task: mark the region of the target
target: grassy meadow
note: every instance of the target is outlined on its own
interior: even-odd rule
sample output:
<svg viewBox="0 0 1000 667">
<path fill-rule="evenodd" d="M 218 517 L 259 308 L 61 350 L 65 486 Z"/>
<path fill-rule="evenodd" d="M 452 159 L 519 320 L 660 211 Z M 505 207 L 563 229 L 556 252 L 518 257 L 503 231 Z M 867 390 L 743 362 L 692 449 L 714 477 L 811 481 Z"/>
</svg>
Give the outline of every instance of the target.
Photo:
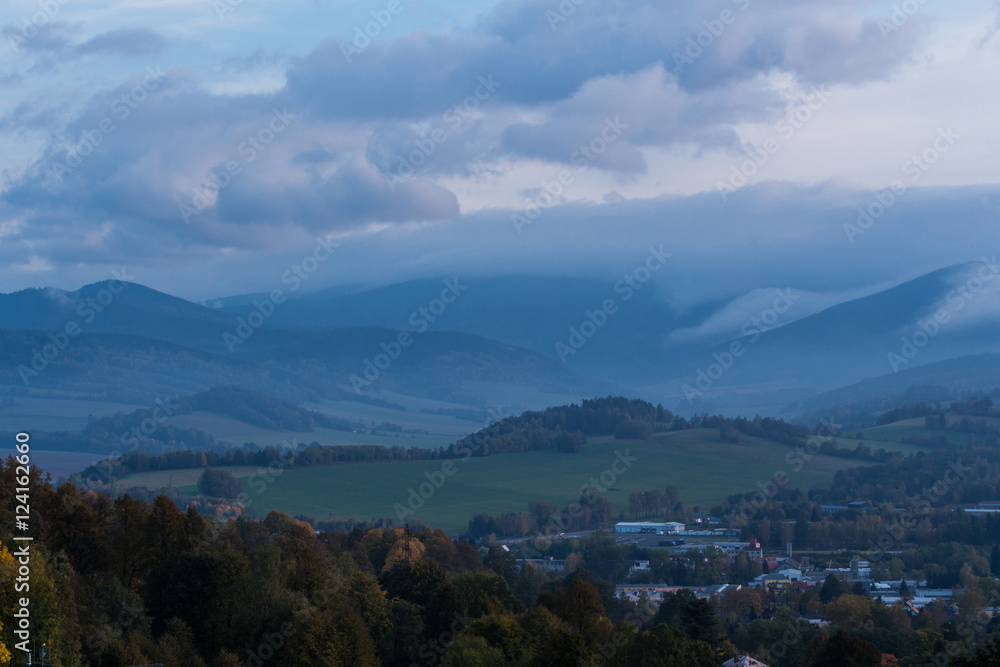
<svg viewBox="0 0 1000 667">
<path fill-rule="evenodd" d="M 580 454 L 568 454 L 552 451 L 533 452 L 451 461 L 456 470 L 411 517 L 454 533 L 462 531 L 474 513 L 525 512 L 530 501 L 548 501 L 561 506 L 578 499 L 583 486 L 612 468 L 620 451 L 636 459 L 605 491 L 616 513 L 628 510 L 628 493 L 677 486 L 684 501 L 705 511 L 731 494 L 755 489 L 758 482 L 765 483 L 778 471 L 786 471 L 794 487 L 814 488 L 828 484 L 837 470 L 858 465 L 858 461 L 816 455 L 797 472 L 785 460 L 793 448 L 770 441 L 745 436 L 740 444 L 721 440 L 715 428 L 657 434 L 653 441 L 614 440 L 610 437 L 591 437 Z M 425 474 L 440 471 L 444 460 L 388 463 L 369 463 L 286 470 L 262 485 L 263 478 L 246 479 L 259 470 L 243 467 L 229 469 L 234 476 L 243 478 L 252 511 L 261 516 L 272 510 L 325 518 L 330 515 L 366 519 L 395 516 L 394 505 L 407 505 L 410 490 L 427 481 Z M 130 476 L 124 483 L 154 487 L 167 486 L 167 471 Z M 174 486 L 192 493 L 200 470 L 172 471 Z"/>
<path fill-rule="evenodd" d="M 89 415 L 100 417 L 110 416 L 120 412 L 129 413 L 144 406 L 102 401 L 56 398 L 17 397 L 11 399 L 15 404 L 0 408 L 0 431 L 79 431 L 87 425 Z"/>
</svg>

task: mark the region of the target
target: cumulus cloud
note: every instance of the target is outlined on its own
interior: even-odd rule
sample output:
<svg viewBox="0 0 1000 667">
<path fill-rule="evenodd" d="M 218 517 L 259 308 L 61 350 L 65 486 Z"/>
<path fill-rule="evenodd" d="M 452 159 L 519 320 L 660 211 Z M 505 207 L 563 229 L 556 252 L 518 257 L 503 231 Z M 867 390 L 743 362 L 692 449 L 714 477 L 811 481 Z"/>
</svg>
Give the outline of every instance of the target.
<svg viewBox="0 0 1000 667">
<path fill-rule="evenodd" d="M 103 33 L 89 39 L 76 47 L 75 52 L 81 55 L 88 55 L 98 53 L 111 53 L 129 56 L 146 56 L 158 54 L 167 47 L 167 41 L 154 31 L 144 28 L 122 28 Z"/>
<path fill-rule="evenodd" d="M 26 271 L 59 270 L 132 258 L 179 266 L 212 261 L 224 266 L 232 254 L 278 252 L 316 234 L 355 235 L 360 259 L 354 269 L 366 273 L 378 252 L 391 259 L 381 275 L 404 278 L 451 264 L 481 271 L 611 269 L 645 243 L 671 243 L 691 250 L 675 263 L 691 270 L 673 276 L 673 297 L 682 308 L 707 298 L 731 300 L 765 285 L 800 284 L 790 278 L 800 276 L 820 293 L 893 278 L 888 267 L 903 270 L 964 259 L 965 239 L 945 239 L 932 257 L 925 242 L 914 242 L 906 262 L 886 262 L 879 229 L 867 233 L 858 247 L 845 244 L 838 219 L 851 216 L 842 203 L 859 195 L 830 185 L 801 188 L 783 183 L 747 188 L 724 202 L 714 193 L 682 197 L 629 198 L 628 182 L 657 168 L 650 152 L 739 151 L 742 125 L 773 121 L 784 113 L 789 86 L 854 85 L 887 79 L 917 54 L 927 23 L 920 15 L 886 40 L 877 25 L 886 3 L 716 0 L 707 3 L 587 2 L 554 21 L 560 5 L 550 0 L 502 0 L 473 25 L 432 32 L 413 31 L 374 40 L 347 59 L 342 48 L 355 38 L 352 32 L 329 36 L 295 55 L 261 44 L 223 57 L 209 72 L 275 73 L 274 86 L 227 88 L 180 66 L 149 87 L 142 72 L 73 106 L 57 93 L 35 91 L 4 106 L 0 132 L 36 131 L 40 147 L 26 166 L 6 173 L 0 197 L 4 259 Z M 547 172 L 536 178 L 539 163 L 570 164 L 574 153 L 603 135 L 610 121 L 624 129 L 593 162 L 605 204 L 555 206 L 520 236 L 509 223 L 511 200 L 498 204 L 483 195 L 503 176 L 520 193 L 553 176 Z M 127 59 L 163 53 L 173 42 L 150 26 L 119 27 L 80 41 L 78 25 L 54 20 L 26 44 L 25 72 L 43 62 L 85 65 L 96 57 Z M 891 229 L 903 211 L 923 214 L 955 200 L 983 215 L 965 191 L 928 193 L 924 210 L 900 204 L 879 225 Z M 801 258 L 830 246 L 839 262 L 878 265 L 842 278 L 843 265 L 821 259 L 801 267 Z M 726 264 L 724 277 L 695 283 L 704 262 Z M 278 132 L 270 123 L 277 112 L 296 117 Z M 938 232 L 928 220 L 929 239 Z"/>
<path fill-rule="evenodd" d="M 844 292 L 817 292 L 800 289 L 796 286 L 757 288 L 723 305 L 696 326 L 676 329 L 669 334 L 669 342 L 678 343 L 707 340 L 720 342 L 735 339 L 740 336 L 744 326 L 750 323 L 755 330 L 763 331 L 783 326 L 820 312 L 835 305 L 883 291 L 892 287 L 893 283 L 869 285 Z M 779 313 L 776 320 L 763 323 L 759 321 L 763 313 L 772 309 L 777 300 L 793 302 L 794 306 Z M 753 322 L 753 318 L 757 318 L 758 322 Z"/>
<path fill-rule="evenodd" d="M 33 67 L 34 71 L 52 69 L 59 65 L 85 56 L 98 55 L 109 55 L 131 57 L 139 57 L 160 54 L 168 45 L 168 41 L 156 31 L 145 27 L 123 27 L 100 33 L 79 42 L 77 36 L 82 31 L 81 24 L 52 18 L 42 23 L 30 23 L 26 25 L 10 24 L 0 29 L 0 39 L 9 44 L 16 54 L 29 54 L 39 59 Z"/>
<path fill-rule="evenodd" d="M 569 164 L 592 144 L 608 138 L 605 129 L 611 125 L 621 125 L 624 135 L 610 142 L 593 164 L 600 168 L 625 173 L 644 172 L 647 165 L 639 147 L 652 146 L 692 145 L 701 148 L 733 149 L 739 146 L 738 136 L 731 128 L 738 123 L 757 121 L 770 117 L 784 106 L 780 93 L 764 82 L 743 83 L 701 95 L 688 92 L 659 63 L 635 74 L 603 77 L 589 81 L 572 97 L 544 108 L 544 121 L 513 124 L 507 127 L 503 136 L 503 147 L 512 153 Z"/>
<path fill-rule="evenodd" d="M 774 70 L 786 71 L 809 83 L 859 82 L 884 78 L 910 58 L 917 43 L 914 28 L 890 40 L 883 39 L 875 18 L 861 18 L 862 11 L 878 2 L 829 3 L 785 1 L 761 5 L 724 0 L 688 5 L 642 0 L 624 5 L 616 3 L 582 3 L 565 21 L 552 26 L 546 15 L 559 5 L 546 0 L 502 1 L 475 29 L 437 34 L 412 34 L 387 42 L 373 42 L 348 59 L 343 52 L 355 36 L 331 37 L 306 56 L 295 61 L 288 71 L 288 98 L 324 117 L 419 118 L 443 109 L 452 100 L 464 96 L 480 76 L 491 74 L 506 82 L 500 97 L 507 103 L 530 106 L 567 99 L 593 78 L 634 74 L 661 62 L 678 75 L 681 88 L 699 90 L 751 79 Z M 723 11 L 735 12 L 736 19 L 688 65 L 675 68 L 676 56 L 684 56 L 690 40 L 706 29 L 705 22 L 716 21 Z"/>
</svg>

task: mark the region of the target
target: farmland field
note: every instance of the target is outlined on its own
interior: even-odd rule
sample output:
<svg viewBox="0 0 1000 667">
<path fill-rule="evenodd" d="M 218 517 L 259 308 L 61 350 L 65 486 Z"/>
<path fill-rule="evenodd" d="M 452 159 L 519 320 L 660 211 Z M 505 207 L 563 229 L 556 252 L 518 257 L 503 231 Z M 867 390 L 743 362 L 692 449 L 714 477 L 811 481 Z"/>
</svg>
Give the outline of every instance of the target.
<svg viewBox="0 0 1000 667">
<path fill-rule="evenodd" d="M 169 423 L 180 428 L 193 428 L 212 434 L 217 440 L 241 446 L 246 442 L 253 442 L 261 446 L 319 442 L 323 445 L 370 445 L 430 448 L 446 447 L 459 439 L 488 425 L 486 419 L 473 420 L 421 411 L 454 408 L 459 408 L 472 412 L 468 406 L 387 394 L 386 398 L 389 402 L 405 406 L 406 410 L 352 402 L 328 400 L 321 403 L 303 406 L 310 410 L 364 424 L 367 429 L 350 432 L 319 428 L 312 432 L 274 431 L 247 424 L 226 416 L 202 411 L 171 417 Z M 536 402 L 547 396 L 548 400 L 565 399 L 566 404 L 571 401 L 571 397 L 542 394 L 525 396 L 511 394 L 511 400 Z M 426 431 L 414 434 L 379 431 L 373 435 L 369 430 L 384 422 L 390 422 L 405 430 Z M 498 406 L 492 409 L 492 420 L 520 414 L 522 407 Z"/>
<path fill-rule="evenodd" d="M 621 451 L 636 459 L 610 486 L 604 494 L 611 500 L 615 514 L 628 510 L 628 493 L 677 486 L 684 502 L 707 510 L 733 493 L 755 490 L 757 483 L 767 483 L 779 469 L 787 473 L 793 486 L 812 489 L 827 484 L 837 470 L 859 465 L 859 461 L 816 455 L 797 471 L 784 460 L 792 448 L 775 442 L 744 436 L 742 444 L 720 440 L 716 429 L 658 433 L 653 441 L 618 441 L 608 436 L 590 438 L 580 454 L 568 454 L 552 451 L 532 452 L 452 461 L 456 471 L 411 517 L 456 533 L 463 530 L 474 513 L 523 512 L 530 501 L 548 501 L 561 506 L 578 499 L 583 486 L 612 467 Z M 262 516 L 271 510 L 325 518 L 330 515 L 363 519 L 395 516 L 395 504 L 406 505 L 411 490 L 428 481 L 426 475 L 440 471 L 444 461 L 349 464 L 283 471 L 260 492 L 260 483 L 245 483 L 252 512 Z M 127 484 L 142 483 L 151 487 L 166 485 L 163 472 L 128 477 Z M 182 488 L 180 472 L 188 479 L 190 492 L 201 470 L 174 471 L 174 485 Z M 246 477 L 255 471 L 245 467 L 229 469 L 235 476 Z"/>
<path fill-rule="evenodd" d="M 195 469 L 185 469 L 161 471 L 151 471 L 134 474 L 126 478 L 127 482 L 122 483 L 131 486 L 144 486 L 151 489 L 167 488 L 171 486 L 175 488 L 184 488 L 193 493 L 198 479 L 205 468 L 197 468 Z M 233 477 L 244 478 L 258 471 L 258 467 L 250 466 L 231 466 L 225 468 Z"/>
<path fill-rule="evenodd" d="M 88 400 L 16 397 L 14 405 L 0 408 L 0 431 L 40 430 L 45 431 L 77 431 L 87 426 L 89 414 L 99 417 L 111 416 L 119 412 L 129 413 L 144 406 Z"/>
<path fill-rule="evenodd" d="M 105 457 L 90 453 L 68 452 L 36 450 L 34 448 L 31 452 L 31 464 L 40 468 L 45 472 L 51 474 L 53 481 L 57 481 L 59 477 L 82 471 L 89 466 L 95 464 Z M 18 455 L 14 449 L 0 449 L 0 458 L 5 459 L 9 456 Z"/>
<path fill-rule="evenodd" d="M 228 442 L 235 446 L 241 446 L 247 442 L 253 442 L 260 446 L 293 446 L 299 443 L 310 444 L 315 441 L 323 445 L 371 445 L 434 448 L 451 444 L 458 439 L 458 434 L 476 431 L 476 427 L 469 423 L 465 428 L 453 427 L 435 427 L 426 423 L 411 426 L 397 420 L 393 422 L 405 428 L 425 430 L 429 433 L 414 434 L 378 432 L 375 436 L 368 431 L 349 432 L 320 428 L 307 432 L 275 431 L 248 424 L 229 417 L 213 413 L 199 411 L 188 414 L 171 417 L 167 423 L 180 428 L 194 428 L 213 435 L 218 441 Z M 443 418 L 455 422 L 452 417 Z M 432 415 L 421 415 L 428 418 Z"/>
<path fill-rule="evenodd" d="M 889 451 L 893 442 L 900 443 L 917 451 L 919 447 L 901 442 L 905 438 L 931 435 L 933 437 L 943 436 L 954 444 L 963 443 L 968 440 L 968 434 L 955 432 L 937 431 L 926 430 L 924 417 L 919 417 L 900 421 L 880 426 L 870 427 L 861 431 L 868 447 L 875 449 L 884 448 Z M 854 447 L 857 443 L 857 439 L 849 439 L 853 444 L 849 445 L 841 443 L 841 447 L 848 446 Z M 955 423 L 950 419 L 948 423 Z M 909 453 L 908 449 L 903 452 Z M 881 442 L 885 440 L 890 442 Z"/>
<path fill-rule="evenodd" d="M 880 448 L 890 452 L 897 452 L 901 455 L 905 456 L 927 450 L 927 447 L 922 447 L 918 445 L 890 439 L 886 441 L 873 439 L 869 439 L 867 431 L 864 445 L 876 453 Z M 859 442 L 856 438 L 836 437 L 831 439 L 836 441 L 839 448 L 849 450 L 854 450 Z M 926 434 L 928 431 L 899 429 L 899 437 L 914 435 Z M 822 442 L 831 438 L 813 436 L 812 442 Z M 888 437 L 881 433 L 877 437 Z"/>
</svg>

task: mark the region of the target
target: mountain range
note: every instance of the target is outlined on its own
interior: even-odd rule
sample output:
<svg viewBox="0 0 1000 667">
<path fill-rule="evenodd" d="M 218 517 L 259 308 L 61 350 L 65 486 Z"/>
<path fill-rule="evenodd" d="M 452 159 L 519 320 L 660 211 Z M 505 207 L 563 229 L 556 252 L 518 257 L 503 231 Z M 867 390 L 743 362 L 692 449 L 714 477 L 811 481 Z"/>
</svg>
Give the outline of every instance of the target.
<svg viewBox="0 0 1000 667">
<path fill-rule="evenodd" d="M 60 391 L 101 398 L 197 391 L 224 384 L 244 386 L 299 401 L 320 395 L 364 402 L 393 402 L 393 396 L 410 396 L 481 407 L 496 404 L 514 388 L 563 396 L 629 393 L 681 411 L 794 411 L 796 405 L 815 405 L 814 396 L 867 380 L 877 387 L 941 383 L 968 389 L 1000 385 L 995 363 L 974 374 L 968 356 L 1000 352 L 1000 266 L 985 261 L 953 266 L 821 308 L 797 288 L 757 288 L 728 299 L 681 307 L 664 286 L 651 283 L 630 286 L 595 278 L 548 278 L 527 276 L 423 279 L 374 288 L 355 287 L 301 294 L 275 292 L 224 297 L 198 304 L 136 284 L 110 281 L 88 285 L 74 292 L 42 287 L 0 296 L 0 381 L 9 395 Z"/>
</svg>

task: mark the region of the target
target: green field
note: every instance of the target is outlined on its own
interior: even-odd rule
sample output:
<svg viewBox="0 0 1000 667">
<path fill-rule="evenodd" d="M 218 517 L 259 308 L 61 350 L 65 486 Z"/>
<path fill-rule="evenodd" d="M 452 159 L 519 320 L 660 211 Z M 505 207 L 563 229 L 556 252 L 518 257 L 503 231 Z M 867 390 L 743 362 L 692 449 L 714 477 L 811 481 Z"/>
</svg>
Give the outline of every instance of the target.
<svg viewBox="0 0 1000 667">
<path fill-rule="evenodd" d="M 660 433 L 651 441 L 617 441 L 610 437 L 591 437 L 581 454 L 568 454 L 551 451 L 510 454 L 452 462 L 456 470 L 412 517 L 455 533 L 464 530 L 473 513 L 525 512 L 530 501 L 548 501 L 561 506 L 578 499 L 583 486 L 612 467 L 618 450 L 638 459 L 615 480 L 605 494 L 611 500 L 616 514 L 628 510 L 628 493 L 677 486 L 684 502 L 707 510 L 731 494 L 754 490 L 758 482 L 765 483 L 779 470 L 787 473 L 794 487 L 814 488 L 828 484 L 837 470 L 860 464 L 854 460 L 816 455 L 797 472 L 784 460 L 792 448 L 777 443 L 745 436 L 741 444 L 721 441 L 715 429 Z M 330 516 L 370 519 L 395 515 L 394 505 L 407 503 L 409 492 L 427 481 L 425 474 L 440 471 L 444 461 L 357 464 L 285 470 L 262 489 L 251 480 L 244 480 L 253 512 L 263 517 L 270 509 L 322 518 Z M 132 475 L 125 483 L 157 487 L 166 485 L 166 472 Z M 173 471 L 173 485 L 191 491 L 201 470 Z M 245 478 L 255 471 L 244 467 L 230 469 L 234 475 Z"/>
<path fill-rule="evenodd" d="M 905 454 L 914 453 L 922 449 L 918 446 L 902 442 L 903 438 L 909 438 L 930 435 L 936 437 L 942 435 L 954 444 L 960 444 L 968 441 L 968 434 L 955 432 L 937 431 L 930 431 L 925 428 L 925 421 L 923 417 L 919 417 L 895 422 L 885 425 L 866 428 L 861 430 L 866 446 L 876 451 L 881 448 L 891 451 L 899 451 Z M 844 434 L 850 437 L 840 437 L 836 438 L 840 447 L 853 449 L 857 446 L 856 431 Z M 957 422 L 949 416 L 949 424 Z"/>
<path fill-rule="evenodd" d="M 172 417 L 167 422 L 179 428 L 193 428 L 212 434 L 217 440 L 240 446 L 247 442 L 253 442 L 260 446 L 294 446 L 300 443 L 310 444 L 315 441 L 323 445 L 371 445 L 433 448 L 450 445 L 463 434 L 477 430 L 474 424 L 441 426 L 432 424 L 430 420 L 416 421 L 396 418 L 392 422 L 406 429 L 422 429 L 429 433 L 414 434 L 378 432 L 375 436 L 368 431 L 350 432 L 319 428 L 309 432 L 274 431 L 251 425 L 223 415 L 201 411 Z M 429 415 L 418 415 L 424 417 L 448 420 L 454 424 L 458 423 L 454 418 Z M 383 418 L 375 420 L 364 419 L 369 426 L 388 419 Z M 397 411 L 396 415 L 408 415 Z"/>
<path fill-rule="evenodd" d="M 89 415 L 100 417 L 110 416 L 120 412 L 128 413 L 145 406 L 87 400 L 14 397 L 15 405 L 0 409 L 0 431 L 38 430 L 43 431 L 79 431 L 87 425 Z"/>
<path fill-rule="evenodd" d="M 448 415 L 432 414 L 420 411 L 456 408 L 468 410 L 467 406 L 452 403 L 388 394 L 384 397 L 390 402 L 404 406 L 405 410 L 346 401 L 326 400 L 320 403 L 304 405 L 310 410 L 364 424 L 366 428 L 355 432 L 318 429 L 312 432 L 273 431 L 247 424 L 223 415 L 207 412 L 197 412 L 170 418 L 169 423 L 180 428 L 193 428 L 212 434 L 217 440 L 239 446 L 246 442 L 253 442 L 261 446 L 318 442 L 323 445 L 371 445 L 431 448 L 445 447 L 489 424 L 486 419 L 472 421 Z M 533 392 L 509 386 L 507 394 L 500 396 L 510 404 L 491 407 L 493 419 L 510 417 L 540 406 L 572 402 L 574 397 Z M 369 429 L 384 422 L 395 424 L 406 430 L 421 431 L 426 433 L 395 433 L 380 431 L 372 435 Z M 497 387 L 467 383 L 467 389 L 474 393 L 499 391 Z"/>
<path fill-rule="evenodd" d="M 51 451 L 31 450 L 31 465 L 41 468 L 43 472 L 51 474 L 53 481 L 58 481 L 59 477 L 68 476 L 75 472 L 80 472 L 89 466 L 96 464 L 105 457 L 89 453 Z M 9 456 L 15 456 L 19 454 L 13 449 L 0 449 L 0 458 L 5 459 Z"/>
<path fill-rule="evenodd" d="M 160 471 L 152 471 L 139 473 L 126 477 L 125 481 L 119 482 L 117 486 L 144 486 L 151 489 L 156 489 L 172 487 L 177 488 L 186 488 L 194 493 L 197 481 L 204 469 L 199 467 L 198 469 L 187 469 Z M 244 478 L 259 471 L 258 467 L 248 466 L 232 466 L 224 468 L 233 476 L 239 478 Z"/>
<path fill-rule="evenodd" d="M 971 415 L 960 415 L 952 413 L 947 413 L 946 418 L 949 425 L 954 425 L 959 423 L 964 419 L 968 419 L 974 422 L 982 421 L 989 425 L 996 427 L 1000 427 L 1000 417 L 973 416 Z"/>
<path fill-rule="evenodd" d="M 892 440 L 885 441 L 881 440 L 869 439 L 866 432 L 866 437 L 864 441 L 865 446 L 876 452 L 880 449 L 884 449 L 888 452 L 898 452 L 902 455 L 905 456 L 927 450 L 927 448 L 913 444 Z M 854 450 L 859 442 L 856 438 L 838 437 L 833 438 L 841 449 Z M 822 442 L 832 438 L 827 437 L 813 436 L 811 442 Z M 901 429 L 902 437 L 915 434 L 915 433 Z"/>
<path fill-rule="evenodd" d="M 238 446 L 250 441 L 262 446 L 319 442 L 324 445 L 370 445 L 430 448 L 445 447 L 487 425 L 486 418 L 473 419 L 423 412 L 444 409 L 470 410 L 469 405 L 387 393 L 382 398 L 402 409 L 343 400 L 324 400 L 320 403 L 303 405 L 306 409 L 364 424 L 364 428 L 353 432 L 320 429 L 310 432 L 273 431 L 247 424 L 220 414 L 201 412 L 171 417 L 167 422 L 180 428 L 194 428 L 210 434 L 218 441 Z M 120 412 L 129 413 L 150 406 L 68 398 L 14 397 L 14 405 L 0 408 L 0 431 L 79 431 L 87 425 L 89 416 L 106 417 Z M 462 385 L 463 396 L 470 399 L 491 396 L 497 404 L 489 403 L 490 421 L 518 415 L 525 411 L 579 400 L 578 396 L 545 393 L 531 387 L 468 381 Z M 379 431 L 373 435 L 370 430 L 385 421 L 418 433 L 398 433 Z M 485 398 L 476 402 L 486 407 Z"/>
<path fill-rule="evenodd" d="M 506 416 L 513 416 L 529 410 L 542 410 L 554 406 L 580 402 L 581 394 L 566 394 L 546 392 L 532 386 L 518 384 L 481 381 L 463 381 L 457 389 L 463 398 L 458 402 L 418 397 L 390 392 L 386 392 L 383 397 L 389 402 L 404 406 L 409 410 L 416 412 L 424 408 L 435 409 L 442 407 L 467 407 L 471 405 L 478 405 L 484 409 L 491 408 L 501 412 Z"/>
</svg>

